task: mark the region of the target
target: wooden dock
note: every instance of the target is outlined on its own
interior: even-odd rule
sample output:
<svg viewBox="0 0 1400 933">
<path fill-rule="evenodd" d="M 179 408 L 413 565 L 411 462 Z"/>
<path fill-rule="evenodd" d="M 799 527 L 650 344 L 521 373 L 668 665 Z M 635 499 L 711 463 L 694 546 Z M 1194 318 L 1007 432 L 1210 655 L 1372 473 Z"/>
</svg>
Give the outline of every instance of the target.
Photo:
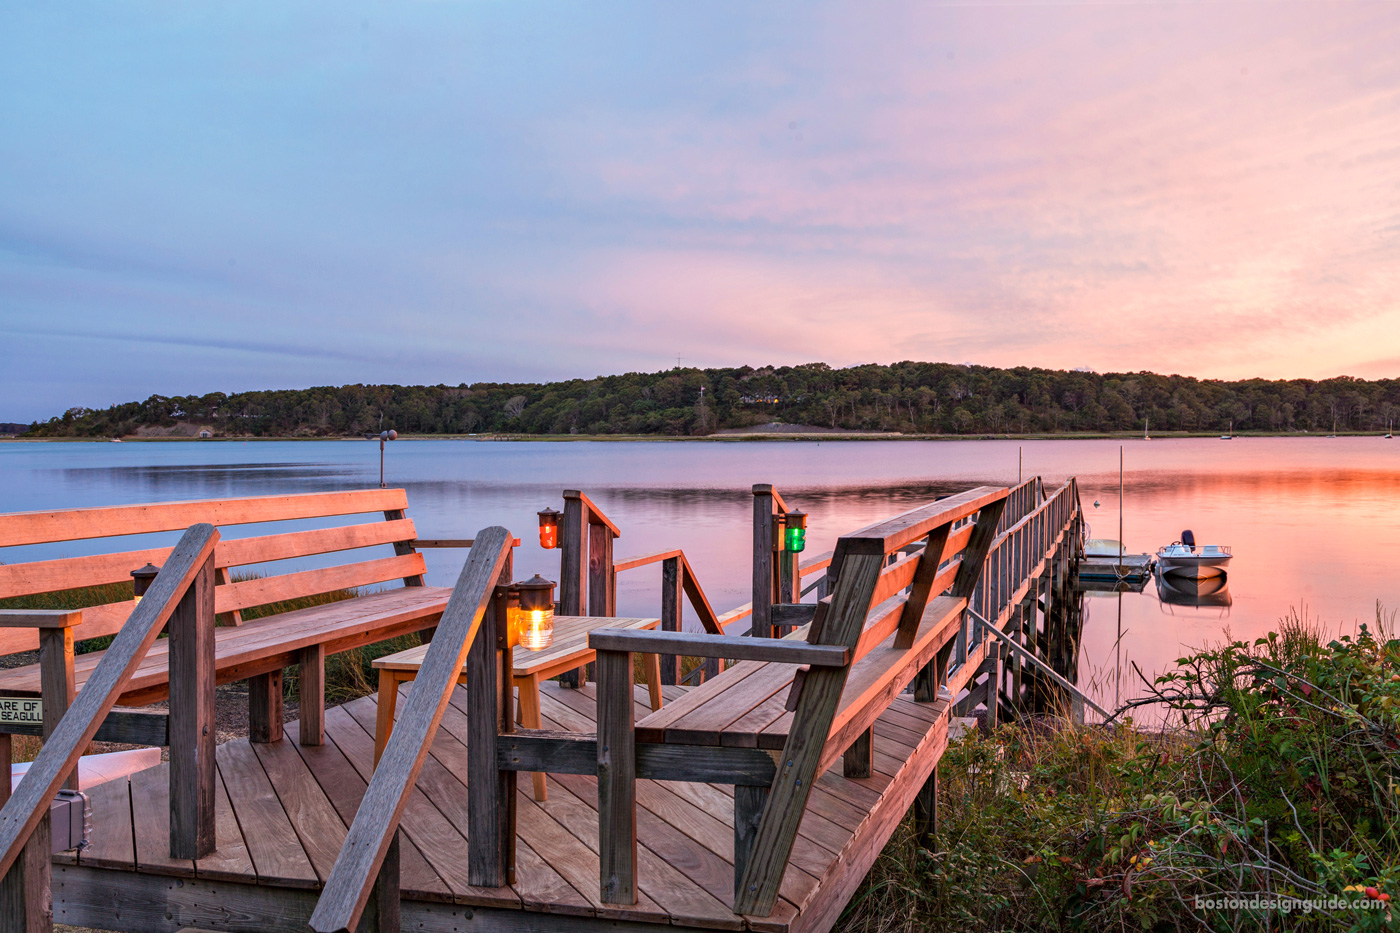
<svg viewBox="0 0 1400 933">
<path fill-rule="evenodd" d="M 76 613 L 12 613 L 9 624 L 49 629 L 43 749 L 0 813 L 0 929 L 48 930 L 52 922 L 120 931 L 536 931 L 641 933 L 663 929 L 822 933 L 832 928 L 906 813 L 921 846 L 935 846 L 939 760 L 953 710 L 985 706 L 990 720 L 1065 694 L 1075 703 L 1073 618 L 1065 596 L 1083 523 L 1075 480 L 1049 491 L 1036 477 L 1013 488 L 979 486 L 842 535 L 831 552 L 802 559 L 787 542 L 803 520 L 768 483 L 753 486 L 753 602 L 715 614 L 680 549 L 614 562 L 615 527 L 581 491 L 564 491 L 559 612 L 600 620 L 589 632 L 595 682 L 541 683 L 537 729 L 515 726 L 512 534 L 503 527 L 482 528 L 470 542 L 399 542 L 403 509 L 383 509 L 393 547 L 470 544 L 466 564 L 445 605 L 413 623 L 436 625 L 415 681 L 398 690 L 394 728 L 376 764 L 377 697 L 324 709 L 323 655 L 345 646 L 297 626 L 297 613 L 285 613 L 267 639 L 275 650 L 260 668 L 220 669 L 216 626 L 221 534 L 207 521 L 189 526 L 79 691 L 70 635 Z M 159 635 L 169 629 L 171 714 L 148 744 L 168 744 L 171 762 L 91 790 L 92 829 L 86 847 L 51 857 L 49 804 L 90 742 L 131 711 L 114 711 Z M 611 628 L 618 571 L 661 564 L 660 632 Z M 250 737 L 213 747 L 214 683 L 250 677 Z M 302 669 L 302 720 L 282 726 L 280 672 L 294 647 Z M 659 656 L 663 709 L 634 680 L 634 655 Z M 190 514 L 248 519 L 251 500 L 176 504 Z M 282 544 L 317 554 L 329 549 L 321 531 L 295 531 Z M 114 573 L 131 562 L 130 553 L 76 568 L 85 573 Z M 681 600 L 694 606 L 705 632 L 681 631 Z M 545 799 L 515 780 L 522 773 L 547 773 Z M 333 584 L 318 570 L 287 575 L 301 587 Z M 74 516 L 57 513 L 44 519 L 62 531 Z M 410 568 L 396 552 L 393 574 Z"/>
<path fill-rule="evenodd" d="M 947 743 L 947 706 L 896 698 L 874 727 L 874 768 L 869 778 L 845 778 L 838 764 L 819 778 L 782 884 L 779 905 L 766 919 L 733 914 L 734 845 L 732 785 L 638 781 L 638 900 L 633 907 L 603 904 L 600 898 L 596 778 L 580 775 L 550 775 L 548 801 L 537 804 L 524 782 L 518 795 L 517 878 L 508 888 L 478 888 L 467 883 L 467 692 L 457 688 L 403 818 L 400 870 L 404 930 L 599 930 L 596 920 L 621 921 L 613 929 L 749 929 L 774 933 L 829 930 L 898 822 L 904 817 Z M 217 851 L 200 861 L 170 859 L 168 764 L 101 786 L 93 794 L 92 845 L 77 855 L 57 855 L 52 873 L 55 922 L 128 931 L 177 931 L 182 929 L 303 931 L 372 775 L 376 698 L 367 697 L 327 710 L 323 746 L 301 746 L 293 722 L 284 741 L 261 745 L 238 739 L 217 747 Z M 541 687 L 545 729 L 596 732 L 594 684 L 575 689 L 548 682 Z M 637 718 L 651 712 L 645 688 L 636 691 Z M 667 686 L 666 699 L 675 700 L 690 688 Z"/>
</svg>

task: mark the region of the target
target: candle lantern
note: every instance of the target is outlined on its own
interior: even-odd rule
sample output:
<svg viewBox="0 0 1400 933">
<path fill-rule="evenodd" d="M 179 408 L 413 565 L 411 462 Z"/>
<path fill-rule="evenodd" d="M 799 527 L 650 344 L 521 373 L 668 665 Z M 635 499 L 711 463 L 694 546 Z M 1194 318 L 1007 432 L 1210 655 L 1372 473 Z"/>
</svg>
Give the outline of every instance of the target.
<svg viewBox="0 0 1400 933">
<path fill-rule="evenodd" d="M 539 526 L 539 538 L 541 547 L 545 549 L 554 549 L 558 547 L 558 523 L 560 512 L 549 507 L 538 512 Z"/>
<path fill-rule="evenodd" d="M 807 517 L 806 513 L 798 511 L 784 513 L 784 549 L 790 552 L 799 553 L 805 549 L 805 541 Z"/>
<path fill-rule="evenodd" d="M 515 612 L 514 626 L 517 643 L 531 651 L 539 651 L 551 646 L 554 626 L 554 604 L 553 595 L 555 584 L 537 574 L 530 580 L 513 584 L 511 588 L 518 596 L 518 607 Z"/>
<path fill-rule="evenodd" d="M 138 604 L 148 590 L 152 582 L 158 574 L 161 569 L 149 563 L 143 567 L 131 572 L 134 585 L 135 600 Z"/>
</svg>

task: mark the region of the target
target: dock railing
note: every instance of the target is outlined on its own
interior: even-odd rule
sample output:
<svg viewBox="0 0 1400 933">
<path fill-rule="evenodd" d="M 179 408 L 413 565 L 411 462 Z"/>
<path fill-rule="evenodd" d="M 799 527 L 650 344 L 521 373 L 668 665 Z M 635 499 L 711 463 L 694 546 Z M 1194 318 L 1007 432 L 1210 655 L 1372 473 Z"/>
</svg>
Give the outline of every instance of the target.
<svg viewBox="0 0 1400 933">
<path fill-rule="evenodd" d="M 1060 550 L 1081 519 L 1077 481 L 1071 478 L 997 536 L 985 559 L 985 566 L 975 589 L 968 594 L 970 611 L 956 639 L 948 680 L 954 697 L 978 675 L 978 669 L 987 654 L 985 626 L 992 626 L 1001 632 L 1023 600 L 1031 596 L 1030 587 L 1042 578 L 1042 563 L 1061 554 Z"/>
<path fill-rule="evenodd" d="M 675 549 L 620 561 L 615 564 L 612 585 L 616 587 L 616 577 L 623 572 L 659 563 L 661 567 L 660 629 L 664 631 L 681 632 L 683 627 L 683 600 L 688 601 L 698 617 L 705 632 L 714 635 L 724 634 L 717 615 L 708 599 L 683 550 Z M 662 654 L 660 658 L 660 675 L 662 684 L 675 685 L 681 681 L 682 655 Z M 697 668 L 699 676 L 710 677 L 723 670 L 723 660 L 708 658 Z"/>
<path fill-rule="evenodd" d="M 514 731 L 512 665 L 505 596 L 512 572 L 511 534 L 495 525 L 479 531 L 399 716 L 309 922 L 318 933 L 356 930 L 371 901 L 378 930 L 399 930 L 399 823 L 465 662 L 470 705 L 495 714 L 472 717 L 469 741 L 472 750 L 467 777 L 468 811 L 468 872 L 470 884 L 494 887 L 508 884 L 514 860 L 515 772 L 498 771 L 494 754 L 478 751 L 495 747 L 498 734 Z"/>
<path fill-rule="evenodd" d="M 689 602 L 706 633 L 723 634 L 723 627 L 684 551 L 677 548 L 616 561 L 613 542 L 621 536 L 621 530 L 587 494 L 579 490 L 565 490 L 561 547 L 561 582 L 559 610 L 562 615 L 615 616 L 618 575 L 658 563 L 661 567 L 660 604 L 661 630 L 681 632 L 685 601 Z M 662 683 L 675 685 L 680 679 L 681 657 L 673 654 L 660 656 Z M 692 675 L 712 676 L 723 669 L 723 661 L 708 658 Z M 570 686 L 578 686 L 577 675 L 565 675 L 560 681 Z"/>
<path fill-rule="evenodd" d="M 641 778 L 735 783 L 735 913 L 768 916 L 773 910 L 815 777 L 844 757 L 847 777 L 870 777 L 874 723 L 895 696 L 913 682 L 917 701 L 937 703 L 943 666 L 995 534 L 1008 490 L 984 486 L 944 501 L 928 504 L 840 538 L 831 561 L 832 594 L 813 607 L 809 628 L 784 639 L 691 636 L 681 639 L 658 632 L 594 631 L 589 642 L 599 653 L 597 736 L 539 737 L 550 744 L 549 761 L 505 761 L 514 768 L 573 769 L 597 774 L 601 900 L 607 904 L 635 903 L 637 854 L 635 782 Z M 800 664 L 786 696 L 791 717 L 775 774 L 764 752 L 752 757 L 765 768 L 756 771 L 747 759 L 736 760 L 728 771 L 718 765 L 723 753 L 752 754 L 757 734 L 732 747 L 720 738 L 703 747 L 635 740 L 633 714 L 631 653 L 683 641 L 688 652 Z M 849 671 L 869 656 L 879 656 L 863 676 L 858 696 L 841 708 Z M 718 681 L 689 695 L 692 704 L 725 703 L 725 689 Z M 653 769 L 654 751 L 663 749 L 673 757 L 668 770 Z M 768 581 L 755 574 L 757 596 L 766 596 Z M 697 756 L 686 769 L 675 769 L 675 758 Z M 700 759 L 711 763 L 713 772 L 697 778 Z M 769 495 L 771 488 L 755 487 L 755 499 Z M 739 712 L 726 706 L 726 724 Z M 756 508 L 756 523 L 767 517 Z M 937 599 L 947 589 L 952 598 Z"/>
<path fill-rule="evenodd" d="M 196 524 L 186 530 L 140 601 L 44 743 L 28 771 L 0 812 L 0 930 L 44 930 L 52 921 L 49 809 L 51 800 L 75 770 L 80 759 L 160 633 L 168 627 L 170 668 L 170 856 L 179 859 L 200 859 L 215 850 L 214 668 L 215 584 L 214 549 L 221 535 L 212 524 Z M 69 654 L 67 675 L 71 687 L 73 673 Z"/>
</svg>

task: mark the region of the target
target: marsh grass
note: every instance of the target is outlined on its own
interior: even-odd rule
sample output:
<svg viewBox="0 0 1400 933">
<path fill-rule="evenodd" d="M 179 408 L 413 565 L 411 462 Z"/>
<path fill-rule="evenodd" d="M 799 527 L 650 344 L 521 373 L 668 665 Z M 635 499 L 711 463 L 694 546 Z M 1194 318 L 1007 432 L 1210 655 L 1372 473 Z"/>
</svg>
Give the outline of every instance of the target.
<svg viewBox="0 0 1400 933">
<path fill-rule="evenodd" d="M 1319 622 L 1298 611 L 1280 621 L 1276 631 L 1253 642 L 1232 641 L 1182 657 L 1141 702 L 1165 705 L 1179 726 L 1146 734 L 1125 721 L 1110 726 L 1074 724 L 1063 716 L 1003 726 L 989 734 L 974 731 L 949 747 L 940 765 L 939 834 L 931 851 L 919 847 L 907 820 L 892 837 L 838 923 L 841 933 L 1007 930 L 1374 930 L 1400 926 L 1386 903 L 1367 894 L 1400 895 L 1400 643 L 1393 638 L 1395 616 L 1377 609 L 1376 620 L 1350 636 L 1328 640 Z M 1339 910 L 1287 913 L 1244 906 L 1198 909 L 1195 899 L 1256 897 L 1342 898 L 1353 905 Z"/>
</svg>

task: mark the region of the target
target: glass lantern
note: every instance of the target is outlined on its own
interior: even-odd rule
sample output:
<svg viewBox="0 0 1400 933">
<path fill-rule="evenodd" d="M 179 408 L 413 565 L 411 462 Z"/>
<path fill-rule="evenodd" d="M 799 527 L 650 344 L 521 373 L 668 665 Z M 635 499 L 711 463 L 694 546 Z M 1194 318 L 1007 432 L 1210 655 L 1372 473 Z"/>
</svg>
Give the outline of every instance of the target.
<svg viewBox="0 0 1400 933">
<path fill-rule="evenodd" d="M 799 553 L 805 549 L 805 541 L 807 517 L 806 513 L 798 511 L 784 513 L 784 549 L 790 552 Z"/>
<path fill-rule="evenodd" d="M 553 593 L 555 584 L 537 574 L 530 580 L 514 584 L 512 588 L 517 592 L 519 601 L 515 620 L 516 642 L 527 650 L 536 651 L 544 650 L 551 645 L 554 627 L 554 608 Z"/>
<path fill-rule="evenodd" d="M 135 602 L 139 603 L 158 574 L 160 569 L 151 563 L 149 563 L 143 567 L 131 572 L 134 588 Z"/>
<path fill-rule="evenodd" d="M 539 526 L 539 536 L 540 544 L 543 549 L 553 549 L 558 547 L 558 520 L 561 513 L 551 508 L 547 508 L 538 512 Z"/>
</svg>

